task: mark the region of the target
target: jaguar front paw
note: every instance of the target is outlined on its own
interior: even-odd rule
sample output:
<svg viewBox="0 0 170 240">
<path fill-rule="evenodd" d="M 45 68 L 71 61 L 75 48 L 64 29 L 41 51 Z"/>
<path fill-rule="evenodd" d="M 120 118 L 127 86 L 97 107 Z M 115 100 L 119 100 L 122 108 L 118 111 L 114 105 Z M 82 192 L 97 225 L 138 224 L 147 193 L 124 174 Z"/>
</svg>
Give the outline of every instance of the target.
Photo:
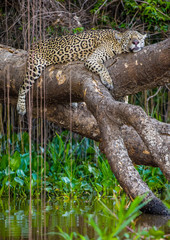
<svg viewBox="0 0 170 240">
<path fill-rule="evenodd" d="M 114 87 L 113 84 L 111 77 L 109 75 L 109 78 L 106 78 L 101 76 L 101 81 L 105 87 L 109 89 L 109 90 L 113 90 Z"/>
<path fill-rule="evenodd" d="M 113 83 L 106 82 L 104 85 L 107 86 L 105 87 L 109 89 L 107 90 L 113 90 L 114 86 L 113 88 Z"/>
</svg>

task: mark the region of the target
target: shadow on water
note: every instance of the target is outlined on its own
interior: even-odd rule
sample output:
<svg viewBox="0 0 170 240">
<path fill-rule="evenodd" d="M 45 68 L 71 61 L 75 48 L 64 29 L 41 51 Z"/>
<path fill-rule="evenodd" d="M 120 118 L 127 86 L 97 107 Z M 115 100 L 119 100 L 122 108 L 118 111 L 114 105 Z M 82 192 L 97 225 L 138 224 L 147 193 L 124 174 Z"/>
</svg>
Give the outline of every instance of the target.
<svg viewBox="0 0 170 240">
<path fill-rule="evenodd" d="M 12 200 L 9 208 L 8 199 L 0 200 L 0 240 L 15 239 L 27 239 L 31 240 L 40 239 L 44 239 L 48 240 L 52 239 L 64 239 L 56 234 L 59 232 L 58 226 L 64 231 L 68 233 L 75 232 L 82 234 L 84 236 L 88 236 L 89 239 L 97 239 L 98 236 L 96 231 L 93 228 L 88 222 L 89 215 L 93 215 L 94 221 L 101 226 L 108 227 L 108 231 L 110 232 L 114 226 L 114 219 L 107 217 L 105 212 L 103 211 L 103 207 L 97 200 L 92 202 L 82 201 L 59 200 L 54 202 L 46 202 L 44 206 L 44 201 L 36 200 L 32 200 L 31 211 L 30 210 L 30 201 L 24 199 L 22 200 Z M 143 228 L 146 230 L 154 226 L 159 227 L 167 233 L 169 233 L 170 229 L 168 227 L 168 218 L 164 217 L 148 215 L 141 214 L 135 221 L 136 229 Z M 105 200 L 105 204 L 112 210 L 114 209 L 114 200 L 112 199 Z"/>
</svg>

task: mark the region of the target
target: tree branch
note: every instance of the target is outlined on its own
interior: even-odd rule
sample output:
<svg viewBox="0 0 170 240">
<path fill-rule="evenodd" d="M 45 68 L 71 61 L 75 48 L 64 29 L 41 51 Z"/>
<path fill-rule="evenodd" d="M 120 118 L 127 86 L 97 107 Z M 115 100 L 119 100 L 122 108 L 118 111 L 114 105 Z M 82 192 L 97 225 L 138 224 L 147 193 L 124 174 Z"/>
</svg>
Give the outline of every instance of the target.
<svg viewBox="0 0 170 240">
<path fill-rule="evenodd" d="M 114 100 L 128 94 L 132 94 L 145 89 L 151 88 L 168 83 L 170 78 L 170 41 L 168 39 L 160 43 L 146 47 L 140 52 L 133 54 L 125 54 L 109 61 L 106 64 L 114 83 L 114 90 L 110 93 L 101 83 L 98 77 L 86 69 L 82 63 L 78 62 L 70 63 L 63 65 L 50 66 L 45 72 L 38 82 L 37 87 L 34 87 L 34 98 L 40 94 L 41 98 L 45 99 L 46 108 L 40 109 L 34 100 L 33 109 L 33 116 L 41 116 L 43 109 L 47 119 L 55 119 L 60 125 L 69 123 L 63 118 L 63 114 L 66 114 L 68 120 L 72 113 L 73 128 L 85 124 L 86 128 L 78 131 L 84 135 L 98 139 L 114 173 L 121 185 L 127 193 L 133 199 L 137 196 L 147 193 L 144 200 L 152 200 L 141 210 L 144 212 L 158 214 L 168 214 L 167 210 L 158 198 L 157 199 L 149 188 L 141 179 L 138 173 L 134 167 L 130 158 L 131 149 L 135 149 L 134 141 L 128 139 L 128 144 L 125 144 L 127 139 L 123 136 L 123 132 L 128 133 L 127 125 L 131 127 L 133 136 L 138 136 L 138 143 L 143 140 L 143 144 L 140 150 L 149 155 L 154 166 L 159 166 L 167 178 L 170 179 L 170 170 L 169 151 L 167 142 L 163 140 L 159 132 L 166 128 L 164 132 L 168 132 L 167 125 L 159 124 L 147 116 L 141 108 Z M 19 86 L 23 77 L 26 57 L 26 53 L 21 50 L 17 50 L 2 46 L 0 53 L 0 89 L 0 93 L 3 93 L 0 102 L 6 98 L 5 87 L 9 87 L 9 78 L 10 80 L 10 100 L 12 104 L 16 104 Z M 68 104 L 71 100 L 77 102 L 85 101 L 88 111 L 84 108 L 73 111 L 70 109 L 68 113 L 67 106 L 63 108 L 58 103 Z M 156 126 L 160 126 L 158 132 Z M 81 113 L 80 117 L 77 113 Z M 131 142 L 130 149 L 129 142 Z"/>
<path fill-rule="evenodd" d="M 81 62 L 62 65 L 58 65 L 49 67 L 45 74 L 46 88 L 46 105 L 48 110 L 46 114 L 47 119 L 66 129 L 70 129 L 70 117 L 72 117 L 72 130 L 86 137 L 99 141 L 101 137 L 99 129 L 95 118 L 88 110 L 85 105 L 80 104 L 78 108 L 72 108 L 68 105 L 59 104 L 58 102 L 68 102 L 70 99 L 69 84 L 69 76 L 72 81 L 72 101 L 83 101 L 82 96 L 76 93 L 81 91 L 77 89 L 77 85 L 80 87 L 84 79 L 91 77 L 96 81 L 98 77 L 85 69 Z M 106 64 L 113 79 L 117 98 L 130 93 L 134 93 L 141 90 L 154 87 L 159 84 L 165 84 L 169 82 L 170 76 L 169 66 L 170 64 L 169 50 L 170 42 L 169 39 L 157 44 L 153 45 L 136 54 L 128 54 L 120 56 L 107 62 Z M 19 87 L 22 83 L 25 72 L 26 64 L 27 52 L 23 50 L 17 50 L 8 46 L 0 45 L 0 99 L 2 103 L 4 100 L 4 80 L 6 79 L 7 67 L 9 68 L 10 76 L 10 102 L 15 105 L 17 100 Z M 141 164 L 155 166 L 159 166 L 153 159 L 148 149 L 134 129 L 125 125 L 121 129 L 121 133 L 128 151 L 130 158 L 137 164 Z M 155 126 L 158 127 L 163 125 L 160 132 L 165 143 L 168 142 L 170 134 L 167 129 L 166 135 L 164 130 L 169 128 L 169 125 L 156 121 Z M 41 83 L 41 78 L 35 89 L 36 90 L 40 91 L 42 85 Z M 156 77 L 154 73 L 149 69 L 153 68 L 154 69 L 160 69 Z M 33 116 L 36 117 L 37 113 L 37 107 L 34 103 Z M 65 80 L 64 84 L 59 84 L 64 80 Z M 36 95 L 36 91 L 35 91 L 34 99 Z"/>
</svg>

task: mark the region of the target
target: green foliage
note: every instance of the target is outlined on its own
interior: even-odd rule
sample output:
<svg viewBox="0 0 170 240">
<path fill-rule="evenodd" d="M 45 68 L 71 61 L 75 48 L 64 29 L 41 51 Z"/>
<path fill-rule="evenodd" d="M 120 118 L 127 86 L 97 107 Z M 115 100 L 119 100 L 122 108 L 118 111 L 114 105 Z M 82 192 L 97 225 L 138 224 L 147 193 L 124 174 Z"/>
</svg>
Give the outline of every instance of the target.
<svg viewBox="0 0 170 240">
<path fill-rule="evenodd" d="M 10 169 L 13 171 L 17 170 L 19 167 L 21 163 L 21 157 L 18 151 L 13 152 L 15 153 L 10 157 Z"/>
<path fill-rule="evenodd" d="M 111 0 L 106 1 L 104 0 L 98 0 L 94 5 L 92 9 L 90 10 L 91 14 L 97 16 L 97 25 L 110 25 L 114 28 L 128 28 L 138 24 L 139 25 L 141 24 L 145 26 L 145 31 L 156 32 L 154 31 L 160 32 L 162 31 L 167 32 L 169 29 L 169 24 L 170 16 L 169 18 L 170 10 L 170 2 L 161 0 L 148 0 L 144 1 L 140 0 L 124 0 L 120 2 L 123 3 L 118 6 L 116 10 L 111 4 Z M 117 20 L 116 18 L 117 15 Z"/>
<path fill-rule="evenodd" d="M 46 30 L 49 35 L 52 36 L 54 35 L 55 31 L 54 27 L 50 25 L 51 26 L 48 26 Z"/>
<path fill-rule="evenodd" d="M 141 18 L 142 21 L 147 24 L 147 26 L 148 30 L 155 31 L 168 31 L 168 21 L 170 20 L 169 13 L 170 7 L 170 3 L 169 1 L 155 0 L 138 1 L 132 0 L 133 1 L 128 0 L 124 0 L 124 13 L 132 18 L 135 16 L 135 19 L 137 19 Z"/>
<path fill-rule="evenodd" d="M 46 153 L 43 146 L 39 145 L 37 146 L 33 141 L 31 148 L 32 149 L 31 156 L 32 167 L 31 184 L 33 197 L 41 194 L 41 185 L 45 189 L 48 197 L 72 197 L 76 198 L 80 197 L 87 198 L 111 196 L 115 194 L 121 195 L 123 191 L 110 168 L 110 165 L 103 155 L 95 152 L 93 145 L 93 141 L 84 138 L 80 141 L 74 138 L 70 139 L 67 132 L 64 132 L 60 135 L 56 134 L 52 141 L 47 144 Z M 1 188 L 0 192 L 0 196 L 4 196 L 8 194 L 9 183 L 10 185 L 10 191 L 13 196 L 28 196 L 30 189 L 30 164 L 29 141 L 28 133 L 19 134 L 11 133 L 11 139 L 7 142 L 7 137 L 3 136 L 1 140 L 0 171 L 0 184 Z M 138 169 L 144 181 L 146 181 L 150 188 L 158 193 L 164 193 L 164 198 L 166 198 L 166 190 L 168 186 L 168 182 L 159 169 L 139 166 Z M 10 153 L 6 152 L 7 145 L 9 149 L 11 149 Z"/>
<path fill-rule="evenodd" d="M 72 30 L 74 34 L 77 33 L 84 31 L 84 27 L 79 27 L 72 29 Z"/>
<path fill-rule="evenodd" d="M 86 139 L 82 139 L 80 142 L 73 140 L 66 141 L 68 134 L 64 132 L 61 136 L 57 135 L 53 138 L 52 142 L 48 143 L 45 153 L 42 145 L 37 146 L 33 142 L 31 147 L 32 151 L 31 153 L 32 167 L 32 183 L 31 181 L 33 195 L 40 194 L 40 185 L 42 181 L 42 175 L 45 182 L 43 182 L 46 191 L 49 197 L 56 196 L 66 196 L 70 197 L 73 193 L 76 197 L 90 194 L 95 196 L 99 190 L 104 192 L 104 194 L 111 192 L 115 178 L 108 164 L 103 160 L 101 156 L 98 156 L 98 160 L 99 169 L 93 160 L 95 155 L 95 152 L 90 140 Z M 2 188 L 0 196 L 8 194 L 8 187 L 10 181 L 10 194 L 24 196 L 29 194 L 30 175 L 29 170 L 30 166 L 29 141 L 29 137 L 27 133 L 19 134 L 14 133 L 11 137 L 13 141 L 7 141 L 7 139 L 4 135 L 1 146 L 0 184 Z M 6 146 L 10 143 L 8 147 L 15 150 L 7 154 L 6 151 Z M 44 159 L 46 159 L 46 163 L 44 166 Z M 103 181 L 105 177 L 107 181 Z"/>
<path fill-rule="evenodd" d="M 156 190 L 162 189 L 162 191 L 165 187 L 164 183 L 165 185 L 166 180 L 165 176 L 164 176 L 159 168 L 149 167 L 140 166 L 139 165 L 138 170 L 141 176 L 143 176 L 143 181 L 144 181 L 148 184 L 151 189 Z"/>
<path fill-rule="evenodd" d="M 94 228 L 96 230 L 100 237 L 100 239 L 112 239 L 120 234 L 122 230 L 126 228 L 140 213 L 139 214 L 139 209 L 145 205 L 142 201 L 144 199 L 144 195 L 143 197 L 138 197 L 132 202 L 131 203 L 129 207 L 127 207 L 127 200 L 125 195 L 122 196 L 121 201 L 115 196 L 114 195 L 116 203 L 115 206 L 116 214 L 113 212 L 101 201 L 101 203 L 106 211 L 109 215 L 106 214 L 107 218 L 110 214 L 111 216 L 111 217 L 116 219 L 116 224 L 114 228 L 110 234 L 108 236 L 107 228 L 105 228 L 105 231 L 101 231 L 100 227 L 96 224 L 92 218 L 90 218 L 90 223 Z"/>
<path fill-rule="evenodd" d="M 65 202 L 73 200 L 76 201 L 80 199 L 84 201 L 93 202 L 96 198 L 101 204 L 102 213 L 105 217 L 105 221 L 112 221 L 113 228 L 107 228 L 103 229 L 103 224 L 99 223 L 94 220 L 94 215 L 89 215 L 88 222 L 97 234 L 99 239 L 139 239 L 143 238 L 156 239 L 164 238 L 164 232 L 153 228 L 149 231 L 136 231 L 134 225 L 134 219 L 140 214 L 139 210 L 143 205 L 142 198 L 137 198 L 132 202 L 127 198 L 112 172 L 108 163 L 104 156 L 99 153 L 96 153 L 93 141 L 84 138 L 79 141 L 76 137 L 70 138 L 68 132 L 64 132 L 60 135 L 56 134 L 52 141 L 47 144 L 46 153 L 43 146 L 32 143 L 32 151 L 31 155 L 32 165 L 31 183 L 30 180 L 30 157 L 28 140 L 29 138 L 28 133 L 18 134 L 11 135 L 11 140 L 7 142 L 7 138 L 3 136 L 3 142 L 1 142 L 0 171 L 0 197 L 8 196 L 10 187 L 11 196 L 16 197 L 28 197 L 30 193 L 30 183 L 32 190 L 32 196 L 37 197 L 41 195 L 45 189 L 47 200 L 62 198 Z M 157 195 L 163 193 L 162 198 L 168 201 L 170 194 L 169 184 L 159 169 L 139 166 L 138 170 L 143 179 Z M 76 232 L 66 232 L 59 226 L 59 232 L 51 232 L 50 235 L 60 236 L 64 239 L 80 239 L 89 240 L 88 236 L 84 236 Z M 105 201 L 110 195 L 114 200 L 114 207 L 111 211 Z M 9 145 L 8 147 L 11 151 L 7 154 L 5 144 Z M 125 231 L 126 228 L 131 230 Z M 44 165 L 45 158 L 46 161 Z"/>
</svg>

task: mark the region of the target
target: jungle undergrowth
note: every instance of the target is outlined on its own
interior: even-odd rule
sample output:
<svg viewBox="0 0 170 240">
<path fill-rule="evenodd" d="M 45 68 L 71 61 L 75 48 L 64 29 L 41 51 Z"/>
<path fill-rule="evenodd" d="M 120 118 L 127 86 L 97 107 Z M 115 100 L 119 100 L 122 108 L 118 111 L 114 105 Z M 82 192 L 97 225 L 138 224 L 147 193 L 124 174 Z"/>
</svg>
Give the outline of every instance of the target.
<svg viewBox="0 0 170 240">
<path fill-rule="evenodd" d="M 116 179 L 105 157 L 99 150 L 96 152 L 97 143 L 85 138 L 79 140 L 77 136 L 70 140 L 68 136 L 69 132 L 65 131 L 60 135 L 56 134 L 56 136 L 47 144 L 46 153 L 41 145 L 37 146 L 33 141 L 32 146 L 32 178 L 31 182 L 32 190 L 32 197 L 41 196 L 41 186 L 44 185 L 47 197 L 50 199 L 54 197 L 83 198 L 91 199 L 95 197 L 100 199 L 104 197 L 113 196 L 113 194 L 117 194 L 117 196 L 123 194 L 123 190 Z M 10 183 L 10 191 L 12 196 L 25 197 L 29 195 L 29 188 L 30 184 L 29 173 L 29 148 L 28 133 L 24 132 L 23 134 L 11 133 L 10 141 L 6 135 L 1 136 L 0 143 L 1 152 L 0 150 L 0 197 L 8 196 L 8 188 Z M 139 166 L 137 168 L 142 178 L 157 195 L 163 199 L 168 200 L 169 185 L 159 168 Z M 8 145 L 10 144 L 10 153 L 6 151 Z M 44 166 L 44 157 L 46 157 L 46 166 Z M 46 167 L 46 176 L 44 170 Z M 10 159 L 10 167 L 9 164 L 9 157 Z"/>
</svg>

